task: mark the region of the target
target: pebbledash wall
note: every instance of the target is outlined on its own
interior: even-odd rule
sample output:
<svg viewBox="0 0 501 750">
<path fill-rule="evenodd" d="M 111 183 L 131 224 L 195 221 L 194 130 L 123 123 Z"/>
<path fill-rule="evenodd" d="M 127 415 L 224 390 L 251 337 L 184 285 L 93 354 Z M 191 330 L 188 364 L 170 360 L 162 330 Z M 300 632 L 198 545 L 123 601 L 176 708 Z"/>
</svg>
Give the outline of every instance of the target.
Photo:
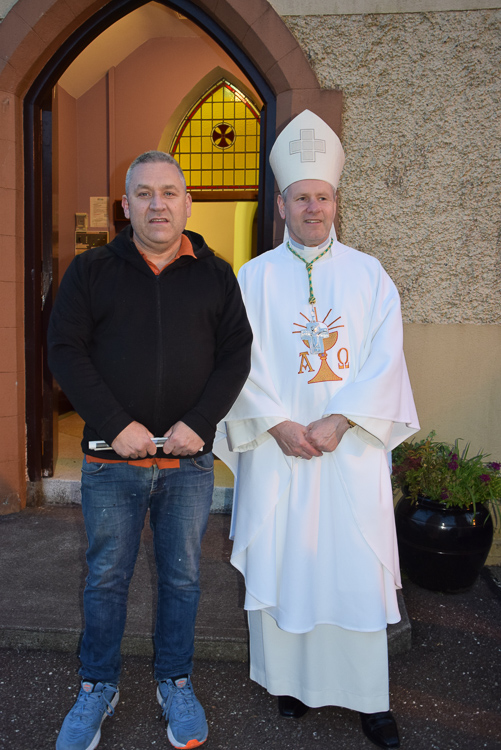
<svg viewBox="0 0 501 750">
<path fill-rule="evenodd" d="M 499 115 L 501 88 L 501 12 L 498 8 L 477 10 L 351 15 L 285 15 L 284 20 L 303 48 L 322 86 L 343 90 L 343 143 L 348 156 L 341 184 L 341 241 L 378 257 L 394 280 L 401 294 L 406 339 L 405 348 L 424 434 L 435 428 L 440 439 L 469 439 L 476 450 L 482 448 L 501 458 L 501 119 Z"/>
<path fill-rule="evenodd" d="M 348 159 L 341 182 L 341 241 L 378 257 L 399 287 L 405 324 L 405 349 L 424 436 L 434 428 L 439 438 L 471 440 L 472 449 L 482 449 L 501 459 L 501 400 L 499 391 L 501 352 L 501 220 L 499 190 L 501 182 L 500 65 L 501 3 L 461 0 L 273 0 L 232 0 L 231 6 L 244 15 L 272 5 L 305 53 L 321 88 L 343 91 L 343 140 Z M 0 25 L 0 348 L 0 504 L 9 512 L 25 504 L 23 352 L 21 333 L 23 329 L 23 260 L 14 239 L 22 234 L 22 84 L 14 91 L 3 83 L 9 80 L 9 63 L 16 50 L 16 39 L 9 38 L 9 50 L 3 49 Z M 26 25 L 37 21 L 41 30 L 39 50 L 29 49 L 34 69 L 46 53 L 42 9 L 57 10 L 57 24 L 72 31 L 82 8 L 101 8 L 105 2 L 40 0 L 35 2 L 0 0 L 0 13 L 8 17 L 23 5 L 38 9 L 20 14 Z M 222 0 L 203 3 L 217 10 Z"/>
</svg>

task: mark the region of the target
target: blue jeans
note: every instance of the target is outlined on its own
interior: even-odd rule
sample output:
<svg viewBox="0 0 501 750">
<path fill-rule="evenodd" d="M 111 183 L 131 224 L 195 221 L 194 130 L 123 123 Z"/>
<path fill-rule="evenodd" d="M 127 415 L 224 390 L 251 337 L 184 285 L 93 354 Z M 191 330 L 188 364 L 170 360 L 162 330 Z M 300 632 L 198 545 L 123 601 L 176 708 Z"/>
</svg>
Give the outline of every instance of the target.
<svg viewBox="0 0 501 750">
<path fill-rule="evenodd" d="M 85 629 L 80 652 L 81 667 L 80 674 L 83 678 L 118 684 L 121 667 L 120 647 L 126 620 L 128 590 L 135 566 L 146 514 L 149 508 L 158 580 L 158 598 L 155 633 L 155 678 L 160 680 L 192 672 L 195 622 L 200 594 L 199 567 L 202 538 L 207 527 L 214 482 L 213 457 L 210 453 L 199 457 L 181 459 L 179 469 L 165 469 L 137 467 L 125 463 L 113 464 L 87 463 L 84 458 L 82 469 L 82 507 L 88 540 L 87 561 L 89 570 L 84 591 Z"/>
</svg>

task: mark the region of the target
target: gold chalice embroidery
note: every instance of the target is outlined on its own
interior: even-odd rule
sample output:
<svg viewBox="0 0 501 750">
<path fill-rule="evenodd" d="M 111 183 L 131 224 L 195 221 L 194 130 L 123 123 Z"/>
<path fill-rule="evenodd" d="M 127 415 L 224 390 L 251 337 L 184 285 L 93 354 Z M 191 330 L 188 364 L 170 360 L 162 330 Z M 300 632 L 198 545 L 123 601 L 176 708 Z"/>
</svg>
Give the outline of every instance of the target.
<svg viewBox="0 0 501 750">
<path fill-rule="evenodd" d="M 301 338 L 309 349 L 310 354 L 317 353 L 321 361 L 318 373 L 307 383 L 316 383 L 330 381 L 341 381 L 342 379 L 333 372 L 327 361 L 327 352 L 334 347 L 338 339 L 338 331 L 333 329 L 344 327 L 343 325 L 334 325 L 340 318 L 340 316 L 330 323 L 325 323 L 332 310 L 330 310 L 322 321 L 318 320 L 317 312 L 316 308 L 312 308 L 312 319 L 310 320 L 302 313 L 299 314 L 307 321 L 306 325 L 294 323 L 301 330 L 293 331 L 293 333 L 300 333 Z M 307 356 L 307 352 L 300 352 L 301 362 L 299 373 L 303 372 L 303 366 L 308 366 L 310 372 L 313 371 Z"/>
</svg>

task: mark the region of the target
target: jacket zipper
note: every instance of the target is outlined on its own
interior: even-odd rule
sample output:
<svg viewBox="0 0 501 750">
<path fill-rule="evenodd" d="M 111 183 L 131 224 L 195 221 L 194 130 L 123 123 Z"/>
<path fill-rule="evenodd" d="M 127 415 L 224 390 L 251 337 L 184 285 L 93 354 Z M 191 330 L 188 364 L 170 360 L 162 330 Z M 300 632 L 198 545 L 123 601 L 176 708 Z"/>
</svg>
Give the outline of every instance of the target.
<svg viewBox="0 0 501 750">
<path fill-rule="evenodd" d="M 164 359 L 162 342 L 163 338 L 162 331 L 163 331 L 162 320 L 161 299 L 160 280 L 161 276 L 157 276 L 155 280 L 156 282 L 156 300 L 157 322 L 158 335 L 157 350 L 158 363 L 157 370 L 157 379 L 155 399 L 155 406 L 154 423 L 156 424 L 157 415 L 160 413 L 160 402 L 162 395 L 162 386 L 164 365 L 163 367 Z"/>
</svg>

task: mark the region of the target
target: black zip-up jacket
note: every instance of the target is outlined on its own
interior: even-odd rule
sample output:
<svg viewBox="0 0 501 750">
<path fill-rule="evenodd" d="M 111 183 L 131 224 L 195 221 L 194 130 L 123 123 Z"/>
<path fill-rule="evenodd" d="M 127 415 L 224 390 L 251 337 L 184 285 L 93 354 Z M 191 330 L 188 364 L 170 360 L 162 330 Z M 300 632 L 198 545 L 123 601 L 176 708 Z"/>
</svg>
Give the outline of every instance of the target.
<svg viewBox="0 0 501 750">
<path fill-rule="evenodd" d="M 196 257 L 182 256 L 155 275 L 141 256 L 131 238 L 131 227 L 127 227 L 108 245 L 92 249 L 75 257 L 62 280 L 51 317 L 48 336 L 49 367 L 62 389 L 85 422 L 82 446 L 84 453 L 105 458 L 121 458 L 113 451 L 91 451 L 87 443 L 92 440 L 105 440 L 109 445 L 132 420 L 143 424 L 156 436 L 161 436 L 180 419 L 204 440 L 203 453 L 211 451 L 217 424 L 231 408 L 249 373 L 252 335 L 236 278 L 229 264 L 215 256 L 199 234 L 186 231 Z M 156 454 L 165 457 L 160 447 Z"/>
</svg>

